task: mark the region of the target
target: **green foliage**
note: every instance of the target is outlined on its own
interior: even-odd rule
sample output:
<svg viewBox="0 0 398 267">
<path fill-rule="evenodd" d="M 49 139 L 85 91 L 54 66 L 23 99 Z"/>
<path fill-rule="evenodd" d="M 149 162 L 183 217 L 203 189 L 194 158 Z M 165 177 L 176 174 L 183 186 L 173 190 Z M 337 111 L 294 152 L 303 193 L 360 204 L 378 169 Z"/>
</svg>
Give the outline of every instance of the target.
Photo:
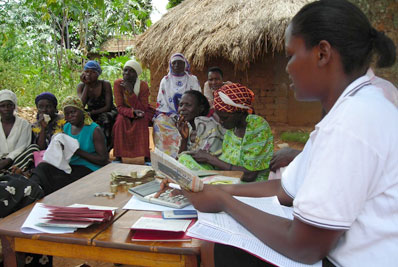
<svg viewBox="0 0 398 267">
<path fill-rule="evenodd" d="M 287 142 L 295 142 L 306 143 L 309 138 L 309 133 L 307 132 L 283 132 L 280 136 L 281 140 Z"/>
<path fill-rule="evenodd" d="M 172 8 L 176 6 L 185 0 L 169 0 L 167 5 L 166 8 L 168 9 Z"/>
<path fill-rule="evenodd" d="M 132 58 L 132 56 L 130 56 L 124 55 L 126 56 L 121 56 L 113 58 L 101 57 L 100 62 L 100 63 L 102 70 L 101 79 L 110 80 L 108 81 L 113 81 L 119 78 L 122 78 L 122 73 L 123 67 L 126 62 Z M 150 85 L 150 71 L 147 69 L 143 69 L 142 73 L 139 77 L 139 79 L 145 81 Z"/>
<path fill-rule="evenodd" d="M 65 96 L 76 93 L 76 87 L 80 80 L 80 74 L 88 53 L 98 53 L 102 43 L 110 38 L 125 35 L 135 35 L 141 33 L 151 24 L 149 16 L 152 9 L 151 0 L 65 0 L 61 1 L 53 0 L 10 0 L 0 2 L 0 89 L 8 88 L 17 93 L 19 106 L 33 106 L 35 95 L 45 91 L 53 92 L 61 101 Z M 121 69 L 128 56 L 123 56 L 118 58 L 102 60 L 104 72 L 100 79 L 107 79 L 111 81 L 121 77 Z"/>
</svg>

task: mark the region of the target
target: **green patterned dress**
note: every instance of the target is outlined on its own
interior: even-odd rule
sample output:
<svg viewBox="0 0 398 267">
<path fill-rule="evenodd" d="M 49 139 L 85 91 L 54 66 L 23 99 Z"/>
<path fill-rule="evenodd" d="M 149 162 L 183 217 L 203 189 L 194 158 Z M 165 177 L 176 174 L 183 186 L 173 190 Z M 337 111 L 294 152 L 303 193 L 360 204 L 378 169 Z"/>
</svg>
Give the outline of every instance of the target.
<svg viewBox="0 0 398 267">
<path fill-rule="evenodd" d="M 243 138 L 237 137 L 232 130 L 227 130 L 224 137 L 220 159 L 230 164 L 243 167 L 251 171 L 260 171 L 257 177 L 256 181 L 266 180 L 268 177 L 268 173 L 269 163 L 273 155 L 273 137 L 270 126 L 264 118 L 256 115 L 248 115 L 246 119 L 247 124 L 245 134 Z M 205 169 L 210 169 L 207 163 L 205 166 L 196 162 L 192 158 L 189 160 L 178 160 L 189 168 L 194 170 Z"/>
</svg>

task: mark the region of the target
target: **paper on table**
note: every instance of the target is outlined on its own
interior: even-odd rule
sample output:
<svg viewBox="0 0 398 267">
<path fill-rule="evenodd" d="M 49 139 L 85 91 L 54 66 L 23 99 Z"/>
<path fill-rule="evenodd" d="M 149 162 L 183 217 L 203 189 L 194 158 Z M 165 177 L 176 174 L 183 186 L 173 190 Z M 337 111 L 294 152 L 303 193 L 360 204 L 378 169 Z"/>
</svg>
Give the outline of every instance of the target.
<svg viewBox="0 0 398 267">
<path fill-rule="evenodd" d="M 53 234 L 74 233 L 77 229 L 78 228 L 58 227 L 45 227 L 37 226 L 36 224 L 43 220 L 41 220 L 41 218 L 46 217 L 49 213 L 47 209 L 43 206 L 45 204 L 41 203 L 37 203 L 33 208 L 21 228 L 21 232 L 27 234 L 51 233 Z"/>
<path fill-rule="evenodd" d="M 126 205 L 122 208 L 124 209 L 153 211 L 161 211 L 174 210 L 173 208 L 155 204 L 146 202 L 140 200 L 136 197 L 134 196 L 133 195 Z M 194 210 L 194 208 L 191 204 L 179 210 Z"/>
<path fill-rule="evenodd" d="M 115 207 L 101 206 L 95 205 L 79 204 L 76 203 L 69 206 L 70 207 L 86 207 L 91 209 L 102 210 L 112 210 L 113 214 L 115 214 L 115 211 L 119 208 Z"/>
<path fill-rule="evenodd" d="M 181 232 L 185 232 L 192 221 L 193 220 L 166 220 L 162 218 L 142 217 L 140 217 L 132 226 L 131 228 L 134 229 L 153 230 L 164 231 Z"/>
<path fill-rule="evenodd" d="M 198 212 L 198 222 L 188 230 L 188 235 L 192 237 L 220 243 L 234 246 L 245 250 L 263 259 L 279 266 L 292 267 L 310 266 L 308 265 L 296 262 L 282 255 L 270 248 L 227 214 L 223 213 L 211 214 Z M 239 200 L 249 205 L 269 213 L 286 218 L 285 213 L 278 201 L 276 197 L 266 198 L 257 198 L 235 197 Z M 312 266 L 321 266 L 321 262 L 318 262 Z"/>
</svg>

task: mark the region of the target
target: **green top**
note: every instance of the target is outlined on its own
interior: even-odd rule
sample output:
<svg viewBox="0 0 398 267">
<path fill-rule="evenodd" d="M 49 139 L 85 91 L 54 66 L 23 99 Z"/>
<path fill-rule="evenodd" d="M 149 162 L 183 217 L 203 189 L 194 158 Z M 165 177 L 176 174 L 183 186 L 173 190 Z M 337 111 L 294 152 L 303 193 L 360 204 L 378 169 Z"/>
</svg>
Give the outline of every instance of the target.
<svg viewBox="0 0 398 267">
<path fill-rule="evenodd" d="M 248 115 L 246 119 L 247 124 L 245 134 L 243 138 L 237 137 L 232 130 L 227 130 L 225 134 L 222 149 L 222 154 L 219 158 L 222 160 L 233 165 L 245 167 L 247 169 L 251 171 L 263 171 L 258 174 L 256 181 L 265 180 L 267 179 L 267 174 L 266 169 L 268 169 L 270 161 L 273 155 L 273 137 L 270 126 L 264 118 L 256 115 Z"/>
</svg>

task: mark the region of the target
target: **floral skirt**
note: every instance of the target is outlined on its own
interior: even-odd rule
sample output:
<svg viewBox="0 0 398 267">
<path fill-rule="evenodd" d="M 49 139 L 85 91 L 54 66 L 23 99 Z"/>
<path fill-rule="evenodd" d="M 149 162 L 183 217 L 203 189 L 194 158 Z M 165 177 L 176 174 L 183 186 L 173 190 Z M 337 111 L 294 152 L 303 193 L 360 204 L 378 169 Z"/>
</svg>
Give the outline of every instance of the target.
<svg viewBox="0 0 398 267">
<path fill-rule="evenodd" d="M 154 142 L 155 147 L 174 158 L 176 158 L 178 154 L 179 149 L 181 140 L 181 136 L 176 126 L 176 120 L 172 117 L 165 114 L 159 114 L 154 120 L 153 130 L 153 134 Z"/>
</svg>

